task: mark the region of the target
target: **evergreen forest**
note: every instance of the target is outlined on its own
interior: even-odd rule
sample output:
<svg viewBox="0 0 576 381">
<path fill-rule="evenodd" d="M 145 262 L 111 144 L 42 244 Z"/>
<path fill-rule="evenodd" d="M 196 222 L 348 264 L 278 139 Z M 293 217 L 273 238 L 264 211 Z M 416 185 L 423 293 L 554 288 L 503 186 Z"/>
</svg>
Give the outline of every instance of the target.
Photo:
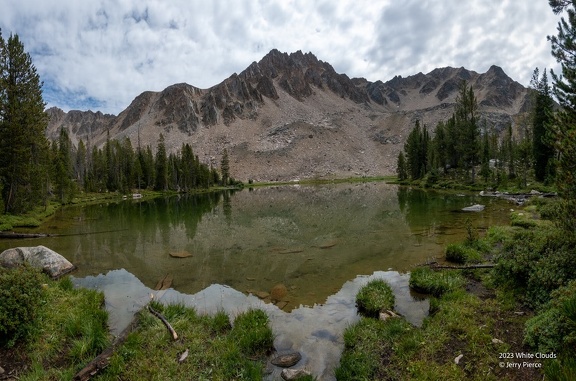
<svg viewBox="0 0 576 381">
<path fill-rule="evenodd" d="M 117 192 L 128 194 L 135 190 L 150 189 L 161 191 L 189 192 L 195 189 L 223 185 L 238 184 L 230 177 L 228 155 L 224 152 L 221 164 L 221 172 L 199 160 L 189 144 L 184 144 L 177 153 L 168 153 L 161 133 L 154 151 L 151 146 L 133 148 L 128 137 L 122 141 L 107 139 L 103 147 L 91 146 L 88 142 L 80 141 L 74 146 L 65 129 L 61 129 L 58 139 L 51 142 L 44 136 L 48 121 L 42 96 L 42 83 L 29 55 L 17 35 L 11 35 L 5 40 L 0 32 L 0 192 L 2 199 L 2 213 L 7 214 L 22 214 L 37 206 L 46 205 L 51 199 L 66 204 L 79 192 Z"/>
</svg>

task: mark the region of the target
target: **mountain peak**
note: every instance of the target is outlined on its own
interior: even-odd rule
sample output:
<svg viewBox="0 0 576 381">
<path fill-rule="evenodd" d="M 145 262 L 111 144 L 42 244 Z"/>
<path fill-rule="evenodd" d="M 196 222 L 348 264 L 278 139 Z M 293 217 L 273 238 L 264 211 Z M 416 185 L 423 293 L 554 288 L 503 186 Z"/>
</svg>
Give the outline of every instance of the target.
<svg viewBox="0 0 576 381">
<path fill-rule="evenodd" d="M 448 67 L 435 69 L 427 74 L 420 73 L 408 76 L 398 75 L 387 81 L 369 81 L 364 78 L 351 78 L 344 73 L 337 73 L 329 63 L 320 60 L 310 52 L 297 51 L 289 54 L 273 49 L 260 60 L 253 62 L 238 74 L 234 73 L 220 83 L 207 89 L 201 89 L 185 83 L 177 83 L 157 92 L 147 91 L 137 96 L 128 107 L 116 117 L 88 112 L 67 112 L 53 108 L 47 110 L 50 120 L 47 135 L 52 139 L 57 138 L 60 127 L 68 128 L 74 143 L 81 139 L 95 145 L 104 144 L 108 130 L 112 139 L 129 138 L 134 146 L 139 144 L 155 146 L 160 133 L 164 133 L 167 148 L 172 151 L 179 149 L 183 142 L 191 144 L 201 161 L 217 165 L 221 150 L 227 147 L 231 163 L 242 163 L 233 171 L 236 177 L 245 180 L 249 178 L 267 180 L 330 176 L 351 176 L 389 174 L 395 171 L 394 161 L 408 132 L 417 120 L 430 128 L 451 116 L 462 80 L 466 80 L 473 89 L 478 99 L 480 115 L 497 129 L 514 122 L 514 116 L 521 111 L 527 95 L 526 89 L 506 76 L 501 68 L 493 65 L 484 75 L 466 69 Z"/>
</svg>

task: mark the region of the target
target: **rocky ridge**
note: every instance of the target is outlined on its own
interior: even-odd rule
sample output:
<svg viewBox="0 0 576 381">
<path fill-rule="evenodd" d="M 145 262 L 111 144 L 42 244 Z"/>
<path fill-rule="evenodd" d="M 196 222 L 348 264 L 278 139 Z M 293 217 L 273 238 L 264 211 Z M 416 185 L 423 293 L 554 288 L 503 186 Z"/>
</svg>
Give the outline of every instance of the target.
<svg viewBox="0 0 576 381">
<path fill-rule="evenodd" d="M 479 103 L 480 114 L 490 124 L 501 130 L 509 123 L 515 124 L 517 118 L 529 108 L 528 89 L 508 77 L 500 67 L 493 66 L 485 73 L 481 74 L 461 68 L 438 68 L 427 74 L 420 73 L 405 78 L 397 76 L 386 82 L 374 82 L 337 73 L 330 64 L 317 59 L 312 53 L 297 52 L 289 54 L 273 50 L 258 62 L 254 62 L 239 74 L 235 73 L 219 84 L 207 89 L 200 89 L 185 83 L 172 85 L 160 92 L 147 91 L 136 97 L 128 107 L 117 116 L 88 111 L 71 111 L 66 113 L 56 108 L 47 109 L 50 119 L 47 135 L 54 139 L 61 127 L 68 129 L 74 142 L 81 140 L 97 145 L 103 144 L 109 132 L 111 138 L 122 139 L 128 137 L 134 145 L 156 145 L 160 132 L 164 135 L 168 149 L 178 150 L 184 142 L 189 142 L 202 161 L 218 165 L 223 148 L 229 151 L 232 176 L 242 180 L 289 180 L 297 178 L 367 176 L 394 174 L 397 155 L 407 135 L 417 119 L 432 130 L 438 121 L 448 119 L 452 113 L 459 85 L 464 79 L 472 86 Z"/>
</svg>

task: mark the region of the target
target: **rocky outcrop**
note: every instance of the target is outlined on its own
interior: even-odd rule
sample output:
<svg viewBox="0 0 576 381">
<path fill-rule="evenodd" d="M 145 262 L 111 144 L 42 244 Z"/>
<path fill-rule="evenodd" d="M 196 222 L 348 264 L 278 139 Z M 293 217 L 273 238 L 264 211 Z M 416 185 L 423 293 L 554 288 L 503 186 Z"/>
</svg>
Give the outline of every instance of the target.
<svg viewBox="0 0 576 381">
<path fill-rule="evenodd" d="M 52 140 L 58 139 L 61 128 L 65 128 L 68 132 L 73 142 L 76 143 L 81 139 L 87 141 L 94 136 L 98 135 L 105 131 L 113 124 L 116 119 L 115 115 L 105 114 L 99 112 L 71 110 L 67 113 L 57 107 L 53 107 L 46 110 L 49 120 L 47 131 L 47 137 Z"/>
<path fill-rule="evenodd" d="M 74 270 L 76 267 L 61 255 L 46 247 L 42 246 L 34 247 L 20 247 L 8 249 L 0 253 L 0 266 L 7 268 L 13 268 L 27 263 L 32 266 L 41 270 L 53 278 L 58 278 Z"/>
</svg>

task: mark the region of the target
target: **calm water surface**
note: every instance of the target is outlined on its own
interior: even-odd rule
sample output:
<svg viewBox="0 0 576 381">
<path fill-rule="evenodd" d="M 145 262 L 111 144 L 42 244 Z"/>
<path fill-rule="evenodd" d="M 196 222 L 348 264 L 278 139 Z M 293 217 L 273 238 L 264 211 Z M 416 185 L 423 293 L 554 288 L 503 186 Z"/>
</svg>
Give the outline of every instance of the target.
<svg viewBox="0 0 576 381">
<path fill-rule="evenodd" d="M 494 224 L 507 222 L 510 204 L 496 199 L 454 195 L 416 190 L 376 182 L 372 183 L 313 186 L 289 186 L 265 188 L 229 193 L 163 198 L 147 201 L 130 200 L 118 203 L 66 208 L 36 231 L 67 235 L 40 239 L 0 242 L 0 249 L 16 246 L 45 245 L 62 254 L 79 268 L 74 276 L 83 277 L 122 268 L 133 274 L 148 287 L 153 288 L 159 279 L 169 274 L 173 277 L 172 287 L 183 293 L 195 293 L 215 283 L 226 285 L 240 291 L 267 291 L 280 282 L 289 290 L 287 309 L 324 302 L 328 296 L 338 291 L 344 283 L 359 274 L 370 274 L 378 270 L 409 271 L 412 266 L 442 254 L 443 245 L 462 239 L 465 233 L 464 220 L 469 217 L 474 226 L 482 229 Z M 479 213 L 459 213 L 454 211 L 475 203 L 487 204 L 486 211 Z M 191 253 L 189 258 L 172 258 L 169 253 Z"/>
<path fill-rule="evenodd" d="M 275 336 L 275 348 L 280 352 L 298 350 L 304 357 L 296 367 L 305 367 L 322 381 L 334 381 L 333 370 L 338 365 L 343 346 L 342 334 L 346 327 L 358 320 L 354 300 L 359 288 L 373 278 L 385 279 L 392 287 L 396 297 L 395 309 L 418 326 L 428 311 L 427 301 L 416 298 L 409 292 L 407 272 L 415 265 L 442 255 L 444 245 L 464 239 L 466 218 L 481 232 L 491 225 L 507 223 L 511 205 L 504 200 L 423 191 L 375 182 L 371 183 L 313 186 L 283 186 L 214 194 L 163 198 L 148 201 L 134 200 L 83 207 L 68 207 L 34 232 L 56 233 L 63 236 L 26 240 L 0 241 L 0 250 L 11 247 L 45 245 L 62 254 L 78 267 L 74 280 L 77 285 L 101 290 L 105 293 L 111 331 L 118 333 L 149 300 L 151 294 L 164 303 L 178 302 L 195 308 L 201 313 L 213 313 L 222 309 L 232 316 L 251 307 L 263 308 L 268 313 Z M 283 308 L 264 303 L 252 294 L 269 291 L 278 283 L 287 288 Z M 167 275 L 172 276 L 172 290 L 153 291 L 157 282 Z M 459 209 L 477 203 L 487 205 L 481 213 L 462 213 Z M 279 379 L 280 369 L 274 369 L 266 380 Z M 170 254 L 192 254 L 186 258 L 174 258 Z"/>
</svg>

